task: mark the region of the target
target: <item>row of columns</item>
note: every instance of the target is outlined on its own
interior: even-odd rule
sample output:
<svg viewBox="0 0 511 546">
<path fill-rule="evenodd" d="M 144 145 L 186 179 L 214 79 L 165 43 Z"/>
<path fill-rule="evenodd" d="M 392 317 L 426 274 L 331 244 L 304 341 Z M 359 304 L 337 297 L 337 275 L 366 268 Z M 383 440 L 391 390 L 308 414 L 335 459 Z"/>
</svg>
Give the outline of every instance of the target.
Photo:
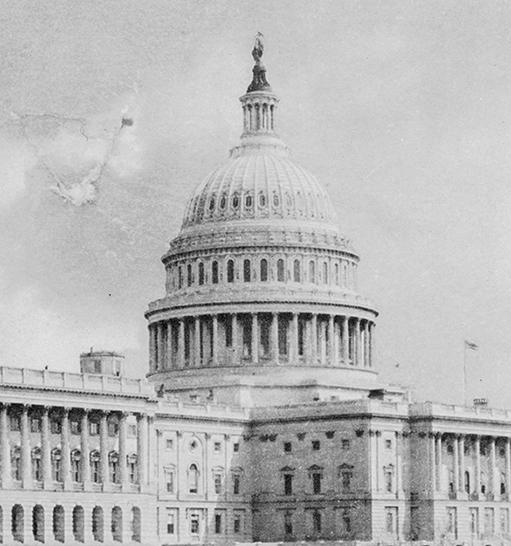
<svg viewBox="0 0 511 546">
<path fill-rule="evenodd" d="M 403 490 L 403 475 L 402 471 L 403 465 L 402 457 L 403 451 L 403 446 L 402 444 L 404 436 L 401 432 L 397 431 L 393 432 L 393 452 L 391 456 L 385 456 L 384 449 L 384 439 L 381 431 L 369 430 L 369 437 L 370 446 L 368 459 L 369 463 L 369 471 L 370 487 L 372 491 L 388 493 L 385 488 L 385 478 L 384 473 L 386 467 L 392 467 L 393 471 L 393 493 L 397 496 L 402 496 Z"/>
<path fill-rule="evenodd" d="M 52 488 L 54 483 L 52 476 L 51 455 L 52 448 L 59 447 L 61 452 L 62 478 L 64 490 L 71 486 L 71 462 L 69 408 L 61 408 L 61 446 L 52 446 L 49 417 L 50 408 L 44 405 L 40 414 L 41 418 L 41 448 L 42 480 L 44 488 Z M 28 405 L 22 405 L 12 409 L 20 412 L 21 476 L 22 488 L 33 489 L 32 460 Z M 9 427 L 9 404 L 3 404 L 0 408 L 0 460 L 2 489 L 8 488 L 12 483 L 10 428 Z M 137 414 L 137 452 L 138 480 L 140 485 L 147 485 L 147 480 L 149 427 L 147 414 Z M 81 409 L 80 444 L 80 464 L 81 478 L 86 490 L 91 482 L 89 432 L 89 410 Z M 127 412 L 120 412 L 118 439 L 120 482 L 123 488 L 128 487 L 127 448 Z M 104 486 L 110 483 L 108 453 L 108 412 L 103 411 L 100 415 L 100 468 L 101 480 Z"/>
<path fill-rule="evenodd" d="M 157 322 L 149 325 L 149 340 L 150 370 L 155 371 L 192 366 L 196 367 L 226 365 L 247 360 L 256 365 L 265 360 L 278 364 L 282 359 L 293 364 L 303 358 L 309 365 L 350 365 L 366 368 L 373 367 L 374 341 L 374 322 L 356 317 L 327 315 L 325 320 L 320 318 L 326 315 L 290 313 L 243 313 L 239 314 L 198 316 Z M 262 339 L 262 328 L 266 329 L 267 339 L 265 344 Z M 250 339 L 247 343 L 245 328 L 249 328 Z M 231 332 L 229 346 L 227 342 L 227 329 Z M 219 335 L 219 322 L 222 326 L 222 335 Z"/>
<path fill-rule="evenodd" d="M 449 435 L 453 446 L 453 493 L 465 492 L 465 473 L 466 469 L 465 458 L 465 446 L 466 434 Z M 430 438 L 430 444 L 431 464 L 434 490 L 441 492 L 443 488 L 442 477 L 442 469 L 444 464 L 443 455 L 443 433 L 431 433 Z M 500 481 L 497 475 L 496 452 L 496 437 L 485 437 L 489 449 L 488 462 L 489 492 L 500 495 Z M 473 442 L 475 454 L 473 481 L 470 485 L 470 493 L 481 493 L 481 435 L 469 435 Z M 507 495 L 511 494 L 511 437 L 505 437 L 505 487 Z"/>
<path fill-rule="evenodd" d="M 274 127 L 274 105 L 263 102 L 264 103 L 245 104 L 243 107 L 243 112 L 244 130 L 250 132 L 262 130 L 273 131 Z"/>
</svg>

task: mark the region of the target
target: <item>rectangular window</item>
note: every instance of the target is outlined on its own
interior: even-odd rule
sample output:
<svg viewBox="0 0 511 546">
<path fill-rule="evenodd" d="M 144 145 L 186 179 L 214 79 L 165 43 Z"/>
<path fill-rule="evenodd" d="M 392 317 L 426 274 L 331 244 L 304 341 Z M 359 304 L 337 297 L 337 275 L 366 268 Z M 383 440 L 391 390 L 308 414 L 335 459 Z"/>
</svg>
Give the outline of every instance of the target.
<svg viewBox="0 0 511 546">
<path fill-rule="evenodd" d="M 13 431 L 20 431 L 20 419 L 19 415 L 11 415 L 10 418 L 10 430 Z"/>
<path fill-rule="evenodd" d="M 293 475 L 291 474 L 284 474 L 284 494 L 287 495 L 292 495 L 293 491 L 292 482 L 293 484 Z"/>
<path fill-rule="evenodd" d="M 234 495 L 238 495 L 240 492 L 240 476 L 238 475 L 234 475 L 233 478 L 233 493 Z"/>
<path fill-rule="evenodd" d="M 284 442 L 283 447 L 284 445 L 284 452 L 288 452 L 288 453 L 292 451 L 292 446 L 291 442 Z"/>
<path fill-rule="evenodd" d="M 173 512 L 169 511 L 167 511 L 167 526 L 166 524 L 167 530 L 167 534 L 172 535 L 175 533 L 175 517 Z"/>
<path fill-rule="evenodd" d="M 278 337 L 279 355 L 285 357 L 288 353 L 288 337 L 287 322 L 280 318 L 278 320 Z"/>
<path fill-rule="evenodd" d="M 390 439 L 386 439 L 385 441 L 385 445 L 386 449 L 392 449 L 392 440 Z"/>
<path fill-rule="evenodd" d="M 242 515 L 239 513 L 234 513 L 233 526 L 234 534 L 240 534 L 242 531 Z"/>
<path fill-rule="evenodd" d="M 221 443 L 219 442 L 215 442 L 214 445 L 214 452 L 217 453 L 221 452 Z"/>
<path fill-rule="evenodd" d="M 233 451 L 234 453 L 238 453 L 239 451 L 239 443 L 235 442 L 237 443 L 233 443 Z"/>
<path fill-rule="evenodd" d="M 233 326 L 232 317 L 229 317 L 226 322 L 225 327 L 225 343 L 228 348 L 232 347 L 233 339 Z"/>
<path fill-rule="evenodd" d="M 500 511 L 500 531 L 502 535 L 508 534 L 509 530 L 509 509 L 503 507 Z"/>
<path fill-rule="evenodd" d="M 173 439 L 166 439 L 166 449 L 168 450 L 172 450 L 173 448 Z"/>
<path fill-rule="evenodd" d="M 99 434 L 99 423 L 94 421 L 90 421 L 89 424 L 89 434 L 93 436 Z"/>
<path fill-rule="evenodd" d="M 350 448 L 350 440 L 348 439 L 343 439 L 341 443 L 341 446 L 343 450 L 349 450 Z"/>
<path fill-rule="evenodd" d="M 312 511 L 313 532 L 316 534 L 320 534 L 322 529 L 321 513 L 317 510 Z"/>
<path fill-rule="evenodd" d="M 316 451 L 320 450 L 320 441 L 318 440 L 313 440 L 312 443 L 312 450 Z"/>
<path fill-rule="evenodd" d="M 284 532 L 286 536 L 292 536 L 293 534 L 292 514 L 291 512 L 288 512 L 284 513 Z"/>
<path fill-rule="evenodd" d="M 174 492 L 174 473 L 170 470 L 166 470 L 165 472 L 165 476 L 166 492 L 169 493 L 173 494 Z"/>
<path fill-rule="evenodd" d="M 305 322 L 301 319 L 299 319 L 298 324 L 298 355 L 300 356 L 304 356 L 305 336 Z"/>
<path fill-rule="evenodd" d="M 313 492 L 315 494 L 320 494 L 321 492 L 321 486 L 322 474 L 320 473 L 314 473 L 312 474 Z"/>
<path fill-rule="evenodd" d="M 78 420 L 71 420 L 70 422 L 70 426 L 71 434 L 76 435 L 80 434 L 80 428 L 81 430 L 80 423 Z"/>
<path fill-rule="evenodd" d="M 129 424 L 128 427 L 128 436 L 132 438 L 136 437 L 137 435 L 137 426 L 133 424 Z"/>
<path fill-rule="evenodd" d="M 50 425 L 51 433 L 56 434 L 60 434 L 62 430 L 61 421 L 55 418 L 53 418 L 52 420 L 51 418 Z"/>
<path fill-rule="evenodd" d="M 447 531 L 449 535 L 455 539 L 457 539 L 457 509 L 453 507 L 447 507 Z"/>
<path fill-rule="evenodd" d="M 386 492 L 392 492 L 393 490 L 393 474 L 392 470 L 388 469 L 387 468 L 384 472 L 385 482 L 385 488 Z"/>
<path fill-rule="evenodd" d="M 222 515 L 217 513 L 216 515 L 215 513 L 215 534 L 222 534 Z"/>
<path fill-rule="evenodd" d="M 342 491 L 345 493 L 350 492 L 351 490 L 352 472 L 350 471 L 342 471 L 341 475 L 342 485 Z"/>
<path fill-rule="evenodd" d="M 344 534 L 350 534 L 352 529 L 351 528 L 351 517 L 349 511 L 349 509 L 343 509 L 342 512 L 341 516 L 342 520 L 342 527 L 341 532 Z"/>
<path fill-rule="evenodd" d="M 469 509 L 470 515 L 470 530 L 472 535 L 474 535 L 478 536 L 479 534 L 479 513 L 478 508 L 471 508 Z"/>
<path fill-rule="evenodd" d="M 108 435 L 111 437 L 115 437 L 118 433 L 119 429 L 119 425 L 117 421 L 110 421 L 108 424 Z"/>
<path fill-rule="evenodd" d="M 493 508 L 484 508 L 484 534 L 487 536 L 493 536 L 495 533 L 494 510 Z"/>
<path fill-rule="evenodd" d="M 38 417 L 32 417 L 31 422 L 31 432 L 38 433 L 36 432 L 41 432 L 41 419 Z"/>
<path fill-rule="evenodd" d="M 215 473 L 214 476 L 214 486 L 215 494 L 222 494 L 223 490 L 223 485 L 222 474 L 220 473 Z"/>
<path fill-rule="evenodd" d="M 199 519 L 199 515 L 195 514 L 192 514 L 190 520 L 190 533 L 194 535 L 198 535 L 200 530 Z"/>
</svg>

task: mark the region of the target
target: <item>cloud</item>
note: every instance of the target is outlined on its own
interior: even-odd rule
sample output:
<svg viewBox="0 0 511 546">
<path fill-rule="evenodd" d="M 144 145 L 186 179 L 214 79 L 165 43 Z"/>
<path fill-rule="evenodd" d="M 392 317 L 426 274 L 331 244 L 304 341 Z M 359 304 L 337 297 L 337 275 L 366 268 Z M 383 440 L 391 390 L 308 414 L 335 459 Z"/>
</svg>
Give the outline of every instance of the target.
<svg viewBox="0 0 511 546">
<path fill-rule="evenodd" d="M 26 188 L 26 174 L 32 169 L 38 160 L 25 143 L 0 137 L 0 178 L 1 182 L 0 199 L 0 208 L 9 206 L 23 194 Z"/>
</svg>

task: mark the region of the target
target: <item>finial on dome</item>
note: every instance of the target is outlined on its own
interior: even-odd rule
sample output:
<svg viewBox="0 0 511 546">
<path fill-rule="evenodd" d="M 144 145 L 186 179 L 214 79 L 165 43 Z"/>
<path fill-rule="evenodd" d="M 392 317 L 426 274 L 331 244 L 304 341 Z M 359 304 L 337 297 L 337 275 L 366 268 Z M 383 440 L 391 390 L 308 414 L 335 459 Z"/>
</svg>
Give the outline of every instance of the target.
<svg viewBox="0 0 511 546">
<path fill-rule="evenodd" d="M 262 64 L 261 59 L 264 51 L 263 34 L 258 32 L 255 37 L 254 47 L 253 45 L 252 53 L 255 63 L 253 70 L 253 79 L 247 90 L 247 93 L 258 91 L 271 91 L 271 87 L 266 78 L 266 70 L 264 65 Z"/>
</svg>

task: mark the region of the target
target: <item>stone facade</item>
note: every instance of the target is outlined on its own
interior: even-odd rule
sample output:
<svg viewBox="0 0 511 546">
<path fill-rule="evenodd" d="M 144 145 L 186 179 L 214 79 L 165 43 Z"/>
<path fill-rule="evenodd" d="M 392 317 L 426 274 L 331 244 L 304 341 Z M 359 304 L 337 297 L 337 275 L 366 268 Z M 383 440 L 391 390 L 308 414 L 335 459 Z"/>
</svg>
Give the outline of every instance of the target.
<svg viewBox="0 0 511 546">
<path fill-rule="evenodd" d="M 499 544 L 510 541 L 509 514 L 511 507 L 511 413 L 487 408 L 409 403 L 403 389 L 380 382 L 375 359 L 376 308 L 357 291 L 358 254 L 339 232 L 329 198 L 314 177 L 290 159 L 289 152 L 275 132 L 278 99 L 268 84 L 261 58 L 263 49 L 260 37 L 254 49 L 254 80 L 242 98 L 243 133 L 228 162 L 210 174 L 191 196 L 180 231 L 162 259 L 167 275 L 164 297 L 148 304 L 149 356 L 147 380 L 128 379 L 123 372 L 122 354 L 92 350 L 80 356 L 81 374 L 0 367 L 0 542 L 4 544 L 175 544 L 319 541 L 405 542 Z"/>
</svg>

